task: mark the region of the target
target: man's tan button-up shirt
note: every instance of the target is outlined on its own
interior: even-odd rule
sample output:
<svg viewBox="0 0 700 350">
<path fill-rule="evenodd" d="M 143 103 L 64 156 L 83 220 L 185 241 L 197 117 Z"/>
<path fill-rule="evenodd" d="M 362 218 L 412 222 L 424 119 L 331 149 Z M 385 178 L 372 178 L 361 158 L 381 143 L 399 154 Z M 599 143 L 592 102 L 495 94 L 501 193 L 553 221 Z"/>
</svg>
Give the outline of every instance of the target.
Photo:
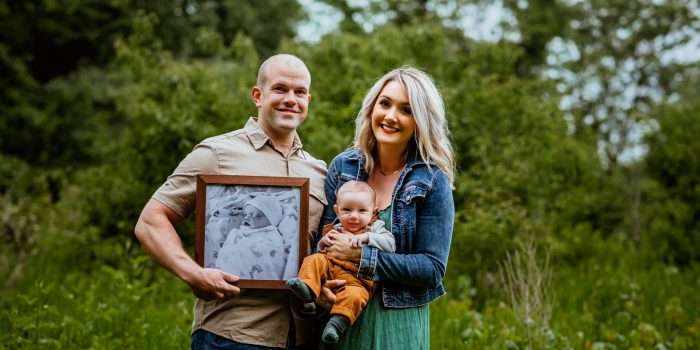
<svg viewBox="0 0 700 350">
<path fill-rule="evenodd" d="M 254 118 L 250 118 L 244 128 L 204 140 L 183 160 L 160 188 L 154 193 L 153 197 L 183 217 L 187 217 L 195 208 L 196 174 L 212 174 L 299 177 L 310 178 L 309 225 L 309 241 L 313 241 L 326 201 L 323 187 L 326 174 L 325 162 L 316 159 L 303 150 L 300 139 L 296 135 L 292 149 L 287 157 L 277 150 Z M 289 300 L 290 292 L 283 290 L 242 290 L 239 295 L 222 301 L 204 301 L 198 299 L 195 305 L 192 331 L 203 329 L 239 342 L 274 347 L 285 347 L 289 328 L 290 312 Z M 307 328 L 303 321 L 296 320 L 297 345 L 305 342 Z"/>
</svg>

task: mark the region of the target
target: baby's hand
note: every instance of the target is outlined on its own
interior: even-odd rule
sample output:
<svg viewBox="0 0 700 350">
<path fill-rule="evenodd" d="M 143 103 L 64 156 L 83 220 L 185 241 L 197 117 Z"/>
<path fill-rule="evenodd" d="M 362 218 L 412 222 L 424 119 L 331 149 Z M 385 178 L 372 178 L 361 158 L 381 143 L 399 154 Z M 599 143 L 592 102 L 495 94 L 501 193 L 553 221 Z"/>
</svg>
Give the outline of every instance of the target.
<svg viewBox="0 0 700 350">
<path fill-rule="evenodd" d="M 363 243 L 368 243 L 369 239 L 369 234 L 367 233 L 362 233 L 364 234 L 355 235 L 350 238 L 351 245 L 352 247 L 357 248 L 361 247 Z"/>
<path fill-rule="evenodd" d="M 331 236 L 339 233 L 336 229 L 331 229 L 321 238 L 317 245 L 317 250 L 320 252 L 325 253 L 326 248 L 332 246 L 332 241 Z"/>
<path fill-rule="evenodd" d="M 330 247 L 332 244 L 330 238 L 326 235 L 324 235 L 320 240 L 318 243 L 317 248 L 319 252 L 325 253 L 326 248 Z"/>
</svg>

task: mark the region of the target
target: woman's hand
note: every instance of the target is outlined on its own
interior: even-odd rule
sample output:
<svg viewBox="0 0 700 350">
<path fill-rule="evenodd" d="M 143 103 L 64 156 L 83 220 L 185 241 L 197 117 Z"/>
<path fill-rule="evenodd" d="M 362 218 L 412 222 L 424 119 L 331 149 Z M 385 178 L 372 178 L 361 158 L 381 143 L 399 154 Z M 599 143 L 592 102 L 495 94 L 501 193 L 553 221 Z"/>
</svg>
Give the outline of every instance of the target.
<svg viewBox="0 0 700 350">
<path fill-rule="evenodd" d="M 362 247 L 357 247 L 353 248 L 351 241 L 352 236 L 347 234 L 331 233 L 330 232 L 326 235 L 330 240 L 331 245 L 325 248 L 325 253 L 330 256 L 341 260 L 359 263 L 361 259 Z"/>
</svg>

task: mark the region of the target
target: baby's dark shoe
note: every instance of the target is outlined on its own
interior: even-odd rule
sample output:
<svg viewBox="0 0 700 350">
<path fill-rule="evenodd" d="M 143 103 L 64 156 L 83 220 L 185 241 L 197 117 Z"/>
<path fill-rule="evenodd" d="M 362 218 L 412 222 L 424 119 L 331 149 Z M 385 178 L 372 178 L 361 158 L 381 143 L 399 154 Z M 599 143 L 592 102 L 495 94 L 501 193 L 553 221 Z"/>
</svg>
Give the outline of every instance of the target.
<svg viewBox="0 0 700 350">
<path fill-rule="evenodd" d="M 313 313 L 315 310 L 315 298 L 310 288 L 302 281 L 298 278 L 292 278 L 286 281 L 286 283 L 294 295 L 300 299 L 303 303 L 304 313 Z"/>
<path fill-rule="evenodd" d="M 324 329 L 322 334 L 322 338 L 323 342 L 332 344 L 337 343 L 340 337 L 345 331 L 349 325 L 349 321 L 346 316 L 338 315 L 333 315 L 329 320 Z"/>
</svg>

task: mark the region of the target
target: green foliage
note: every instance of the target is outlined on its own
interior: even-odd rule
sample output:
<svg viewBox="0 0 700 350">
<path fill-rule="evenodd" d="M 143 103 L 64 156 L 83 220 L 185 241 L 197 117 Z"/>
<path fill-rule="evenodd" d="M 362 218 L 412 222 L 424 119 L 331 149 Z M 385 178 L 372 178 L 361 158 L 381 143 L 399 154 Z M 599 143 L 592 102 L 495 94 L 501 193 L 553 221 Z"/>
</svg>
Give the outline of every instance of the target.
<svg viewBox="0 0 700 350">
<path fill-rule="evenodd" d="M 104 125 L 97 117 L 84 117 L 91 111 L 103 115 L 105 111 L 113 112 L 116 107 L 93 104 L 114 103 L 113 99 L 104 99 L 98 95 L 110 93 L 115 84 L 101 79 L 130 77 L 121 70 L 112 75 L 102 69 L 113 61 L 116 45 L 117 56 L 124 56 L 124 42 L 119 39 L 129 35 L 131 48 L 148 47 L 154 50 L 165 50 L 175 57 L 196 57 L 208 59 L 235 58 L 251 70 L 241 70 L 248 74 L 256 74 L 259 52 L 268 57 L 284 37 L 293 37 L 296 22 L 304 18 L 303 8 L 297 2 L 221 0 L 199 1 L 109 1 L 79 0 L 65 4 L 55 1 L 0 1 L 0 120 L 0 150 L 40 166 L 60 167 L 93 161 L 89 153 L 92 131 Z M 98 79 L 89 82 L 93 86 L 79 85 L 77 90 L 63 83 L 85 82 L 92 78 Z M 256 11 L 256 6 L 262 8 L 271 7 L 274 2 L 277 11 Z M 132 59 L 157 59 L 148 55 L 131 55 Z M 90 77 L 90 68 L 99 67 L 97 76 Z M 153 62 L 141 62 L 147 71 Z M 64 79 L 73 73 L 73 78 Z"/>
<path fill-rule="evenodd" d="M 645 221 L 644 234 L 648 235 L 646 242 L 656 250 L 656 254 L 671 262 L 687 264 L 700 258 L 700 204 L 698 200 L 700 196 L 700 141 L 697 136 L 700 133 L 698 103 L 694 101 L 686 104 L 673 105 L 660 108 L 658 113 L 659 131 L 649 136 L 649 151 L 644 165 L 650 179 L 643 185 L 642 216 Z"/>
<path fill-rule="evenodd" d="M 700 32 L 700 23 L 697 19 L 698 1 L 631 1 L 619 0 L 567 2 L 563 1 L 523 1 L 509 0 L 503 3 L 517 18 L 517 31 L 520 37 L 518 44 L 528 51 L 522 60 L 526 73 L 544 72 L 558 82 L 560 91 L 566 96 L 563 103 L 580 138 L 586 139 L 592 131 L 601 143 L 600 153 L 609 167 L 613 168 L 623 161 L 627 151 L 640 145 L 639 130 L 646 127 L 652 118 L 649 112 L 656 103 L 665 102 L 675 95 L 692 65 L 682 52 L 693 49 L 688 45 Z"/>
<path fill-rule="evenodd" d="M 140 253 L 134 255 L 132 242 L 128 239 L 124 244 L 117 242 L 102 242 L 103 247 L 110 249 L 109 255 L 120 260 L 118 268 L 109 266 L 99 257 L 88 262 L 89 270 L 73 269 L 71 261 L 59 255 L 45 252 L 46 263 L 55 267 L 37 277 L 34 283 L 28 281 L 23 293 L 10 300 L 3 298 L 0 302 L 0 343 L 5 347 L 20 349 L 76 347 L 104 349 L 121 348 L 176 348 L 188 342 L 189 336 L 188 326 L 191 321 L 191 303 L 193 299 L 185 285 L 162 270 L 156 270 L 148 257 Z"/>
<path fill-rule="evenodd" d="M 106 1 L 86 0 L 72 1 L 65 4 L 59 1 L 44 1 L 34 0 L 18 2 L 3 0 L 0 4 L 0 40 L 7 48 L 7 53 L 11 56 L 38 81 L 46 82 L 58 76 L 64 75 L 76 69 L 81 63 L 92 62 L 107 63 L 112 57 L 111 44 L 120 34 L 124 34 L 130 27 L 130 18 L 134 13 L 130 7 L 130 1 Z"/>
<path fill-rule="evenodd" d="M 104 65 L 113 59 L 113 44 L 116 39 L 132 34 L 132 20 L 141 13 L 153 14 L 157 19 L 153 34 L 163 42 L 163 47 L 178 56 L 191 57 L 206 54 L 196 43 L 202 32 L 216 32 L 228 45 L 239 32 L 255 39 L 256 51 L 268 57 L 276 48 L 282 38 L 294 37 L 294 26 L 306 16 L 303 9 L 297 1 L 247 0 L 154 1 L 114 0 L 109 1 L 81 0 L 68 2 L 31 0 L 19 2 L 3 0 L 0 4 L 0 41 L 5 58 L 0 62 L 12 66 L 6 59 L 18 64 L 37 80 L 43 82 L 65 75 L 86 64 Z M 275 11 L 257 11 L 258 7 L 266 10 L 275 6 Z"/>
<path fill-rule="evenodd" d="M 431 349 L 456 349 L 469 348 L 492 349 L 694 349 L 700 345 L 700 314 L 697 307 L 699 301 L 696 291 L 698 287 L 697 266 L 683 271 L 672 265 L 655 264 L 650 268 L 639 267 L 640 254 L 631 253 L 623 247 L 611 247 L 610 242 L 598 241 L 600 257 L 584 261 L 578 266 L 557 266 L 552 291 L 557 297 L 551 328 L 541 329 L 533 339 L 529 340 L 527 325 L 517 321 L 513 311 L 504 303 L 494 300 L 478 310 L 474 307 L 474 299 L 468 294 L 439 299 L 431 305 Z"/>
</svg>

